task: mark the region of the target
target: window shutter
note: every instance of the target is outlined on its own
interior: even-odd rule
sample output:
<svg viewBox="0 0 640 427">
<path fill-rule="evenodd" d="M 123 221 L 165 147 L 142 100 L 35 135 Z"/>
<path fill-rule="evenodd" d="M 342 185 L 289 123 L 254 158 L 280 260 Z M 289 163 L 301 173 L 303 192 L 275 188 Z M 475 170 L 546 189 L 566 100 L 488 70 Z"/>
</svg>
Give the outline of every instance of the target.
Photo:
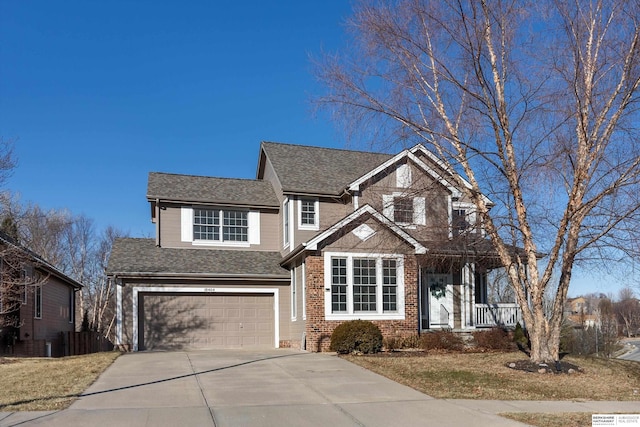
<svg viewBox="0 0 640 427">
<path fill-rule="evenodd" d="M 413 206 L 414 210 L 413 215 L 414 224 L 419 225 L 426 225 L 426 216 L 425 197 L 417 197 L 413 199 Z"/>
<path fill-rule="evenodd" d="M 193 242 L 193 209 L 190 207 L 181 207 L 181 241 L 186 242 Z"/>
<path fill-rule="evenodd" d="M 249 244 L 256 245 L 260 244 L 260 211 L 248 211 L 248 234 Z"/>
<path fill-rule="evenodd" d="M 393 200 L 393 196 L 391 195 L 384 195 L 382 196 L 383 200 L 383 215 L 389 219 L 393 221 L 394 213 Z"/>
</svg>

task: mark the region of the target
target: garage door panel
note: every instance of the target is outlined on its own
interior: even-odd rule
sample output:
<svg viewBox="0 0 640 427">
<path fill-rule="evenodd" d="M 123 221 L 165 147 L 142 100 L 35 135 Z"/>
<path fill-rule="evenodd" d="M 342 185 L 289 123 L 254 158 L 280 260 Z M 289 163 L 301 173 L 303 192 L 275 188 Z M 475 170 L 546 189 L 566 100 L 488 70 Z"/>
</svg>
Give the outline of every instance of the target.
<svg viewBox="0 0 640 427">
<path fill-rule="evenodd" d="M 196 295 L 157 293 L 155 294 L 142 294 L 140 304 L 142 308 L 140 332 L 142 349 L 186 349 L 260 347 L 272 348 L 274 344 L 274 325 L 273 294 L 249 295 L 212 295 L 208 294 Z"/>
</svg>

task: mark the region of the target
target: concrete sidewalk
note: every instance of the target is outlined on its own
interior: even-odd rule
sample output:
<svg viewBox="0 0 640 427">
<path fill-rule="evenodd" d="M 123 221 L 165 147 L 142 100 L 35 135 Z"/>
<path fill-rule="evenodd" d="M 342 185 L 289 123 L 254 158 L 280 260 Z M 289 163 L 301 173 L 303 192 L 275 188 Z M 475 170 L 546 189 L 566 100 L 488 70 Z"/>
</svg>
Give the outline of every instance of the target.
<svg viewBox="0 0 640 427">
<path fill-rule="evenodd" d="M 0 413 L 0 426 L 41 425 L 66 427 L 80 425 L 127 426 L 343 426 L 520 426 L 524 425 L 495 415 L 504 412 L 591 412 L 604 413 L 621 412 L 640 413 L 640 402 L 555 402 L 451 400 L 437 400 L 331 355 L 278 350 L 260 352 L 222 351 L 136 353 L 123 355 L 67 410 L 56 412 L 30 412 Z"/>
</svg>

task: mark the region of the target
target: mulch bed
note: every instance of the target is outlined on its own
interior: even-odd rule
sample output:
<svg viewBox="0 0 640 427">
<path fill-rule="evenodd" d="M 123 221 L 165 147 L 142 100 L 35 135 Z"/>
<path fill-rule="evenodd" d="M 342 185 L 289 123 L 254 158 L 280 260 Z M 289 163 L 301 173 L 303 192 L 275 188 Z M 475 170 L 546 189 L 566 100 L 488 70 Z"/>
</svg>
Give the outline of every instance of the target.
<svg viewBox="0 0 640 427">
<path fill-rule="evenodd" d="M 574 364 L 568 362 L 562 361 L 547 364 L 545 363 L 536 363 L 529 360 L 517 360 L 506 364 L 507 367 L 512 369 L 535 373 L 573 374 L 583 372 L 582 368 Z"/>
</svg>

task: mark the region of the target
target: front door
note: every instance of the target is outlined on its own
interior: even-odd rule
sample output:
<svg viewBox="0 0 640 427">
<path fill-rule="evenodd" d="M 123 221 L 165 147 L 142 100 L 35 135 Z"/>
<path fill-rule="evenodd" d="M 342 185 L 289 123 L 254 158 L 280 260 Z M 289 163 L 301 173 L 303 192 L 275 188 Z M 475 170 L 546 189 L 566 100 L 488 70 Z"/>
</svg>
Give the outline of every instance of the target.
<svg viewBox="0 0 640 427">
<path fill-rule="evenodd" d="M 432 329 L 453 328 L 453 283 L 451 274 L 426 274 L 422 283 L 421 295 L 422 329 Z"/>
</svg>

